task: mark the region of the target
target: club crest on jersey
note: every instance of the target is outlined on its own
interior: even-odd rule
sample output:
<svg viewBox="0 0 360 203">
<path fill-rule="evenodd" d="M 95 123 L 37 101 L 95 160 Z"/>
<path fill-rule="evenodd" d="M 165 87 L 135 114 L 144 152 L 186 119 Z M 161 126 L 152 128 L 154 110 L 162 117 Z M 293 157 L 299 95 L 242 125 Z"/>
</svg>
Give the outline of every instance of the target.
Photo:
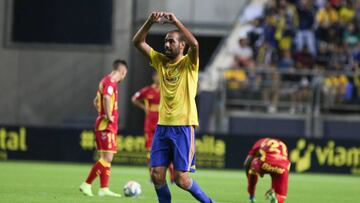
<svg viewBox="0 0 360 203">
<path fill-rule="evenodd" d="M 113 94 L 114 90 L 115 89 L 111 86 L 110 85 L 107 89 L 108 94 L 111 95 Z"/>
</svg>

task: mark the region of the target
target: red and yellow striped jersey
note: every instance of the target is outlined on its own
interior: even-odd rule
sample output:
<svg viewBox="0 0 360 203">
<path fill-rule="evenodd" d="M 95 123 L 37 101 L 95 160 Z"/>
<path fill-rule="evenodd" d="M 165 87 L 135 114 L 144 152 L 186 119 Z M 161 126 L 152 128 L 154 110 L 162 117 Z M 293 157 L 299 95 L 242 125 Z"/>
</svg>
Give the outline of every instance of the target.
<svg viewBox="0 0 360 203">
<path fill-rule="evenodd" d="M 144 128 L 145 132 L 154 130 L 155 129 L 158 122 L 159 114 L 160 93 L 160 90 L 155 87 L 156 86 L 150 85 L 152 86 L 147 86 L 143 88 L 134 95 L 137 100 L 144 100 L 146 111 L 146 115 L 144 124 Z"/>
<path fill-rule="evenodd" d="M 277 139 L 267 138 L 262 138 L 255 143 L 249 153 L 249 156 L 259 156 L 263 159 L 270 156 L 270 157 L 281 160 L 287 160 L 288 158 L 288 151 L 286 145 L 281 141 Z"/>
<path fill-rule="evenodd" d="M 102 131 L 107 130 L 111 132 L 116 134 L 118 129 L 118 111 L 117 113 L 118 107 L 118 90 L 116 82 L 112 81 L 111 80 L 110 75 L 106 76 L 100 81 L 99 86 L 96 97 L 97 105 L 96 103 L 98 114 L 95 125 L 95 131 Z M 112 116 L 114 117 L 114 122 L 111 123 L 106 117 L 105 110 L 105 106 L 103 102 L 103 99 L 105 95 L 107 95 L 111 97 L 111 104 L 110 108 L 112 112 Z"/>
</svg>

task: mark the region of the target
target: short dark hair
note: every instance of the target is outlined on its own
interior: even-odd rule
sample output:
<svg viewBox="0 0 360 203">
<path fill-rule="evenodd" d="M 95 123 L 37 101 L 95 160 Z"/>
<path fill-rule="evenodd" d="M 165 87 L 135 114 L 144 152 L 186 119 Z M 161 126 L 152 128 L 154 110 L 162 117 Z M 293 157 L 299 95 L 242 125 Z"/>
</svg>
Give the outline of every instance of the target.
<svg viewBox="0 0 360 203">
<path fill-rule="evenodd" d="M 173 30 L 172 30 L 168 32 L 168 34 L 171 33 L 177 33 L 179 37 L 179 41 L 187 43 L 183 33 L 179 30 L 177 29 Z"/>
<path fill-rule="evenodd" d="M 122 64 L 123 65 L 127 68 L 128 66 L 126 61 L 122 59 L 116 59 L 115 61 L 114 59 L 113 66 L 113 70 L 115 70 L 119 67 L 118 66 Z"/>
</svg>

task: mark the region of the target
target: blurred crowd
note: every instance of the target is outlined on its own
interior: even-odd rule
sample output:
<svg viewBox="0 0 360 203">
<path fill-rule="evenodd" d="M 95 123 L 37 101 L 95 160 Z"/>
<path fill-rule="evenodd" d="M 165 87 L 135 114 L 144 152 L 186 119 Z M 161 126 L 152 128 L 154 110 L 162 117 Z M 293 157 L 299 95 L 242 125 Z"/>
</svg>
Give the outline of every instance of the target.
<svg viewBox="0 0 360 203">
<path fill-rule="evenodd" d="M 260 96 L 268 105 L 268 112 L 276 112 L 279 98 L 287 98 L 290 104 L 290 112 L 305 112 L 303 104 L 310 101 L 315 90 L 319 89 L 324 105 L 331 106 L 335 104 L 359 104 L 360 92 L 359 66 L 360 62 L 360 0 L 270 0 L 266 3 L 262 16 L 251 21 L 246 35 L 239 36 L 237 47 L 232 51 L 234 58 L 233 69 L 228 70 L 225 76 L 228 80 L 228 89 L 239 89 L 253 93 L 258 92 Z"/>
</svg>

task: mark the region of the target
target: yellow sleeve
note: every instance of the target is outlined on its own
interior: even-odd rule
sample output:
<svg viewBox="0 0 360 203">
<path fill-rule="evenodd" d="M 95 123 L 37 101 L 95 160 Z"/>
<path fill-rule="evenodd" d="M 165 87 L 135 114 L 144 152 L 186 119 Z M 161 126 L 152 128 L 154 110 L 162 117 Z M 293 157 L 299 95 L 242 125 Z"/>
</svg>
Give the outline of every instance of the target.
<svg viewBox="0 0 360 203">
<path fill-rule="evenodd" d="M 160 65 L 164 60 L 165 56 L 162 54 L 158 52 L 151 48 L 150 53 L 150 65 L 156 69 L 157 71 Z"/>
<path fill-rule="evenodd" d="M 197 59 L 196 64 L 192 63 L 192 62 L 188 54 L 184 57 L 186 57 L 186 63 L 188 67 L 190 67 L 191 70 L 196 70 L 196 72 L 199 68 L 199 57 L 197 57 Z"/>
</svg>

